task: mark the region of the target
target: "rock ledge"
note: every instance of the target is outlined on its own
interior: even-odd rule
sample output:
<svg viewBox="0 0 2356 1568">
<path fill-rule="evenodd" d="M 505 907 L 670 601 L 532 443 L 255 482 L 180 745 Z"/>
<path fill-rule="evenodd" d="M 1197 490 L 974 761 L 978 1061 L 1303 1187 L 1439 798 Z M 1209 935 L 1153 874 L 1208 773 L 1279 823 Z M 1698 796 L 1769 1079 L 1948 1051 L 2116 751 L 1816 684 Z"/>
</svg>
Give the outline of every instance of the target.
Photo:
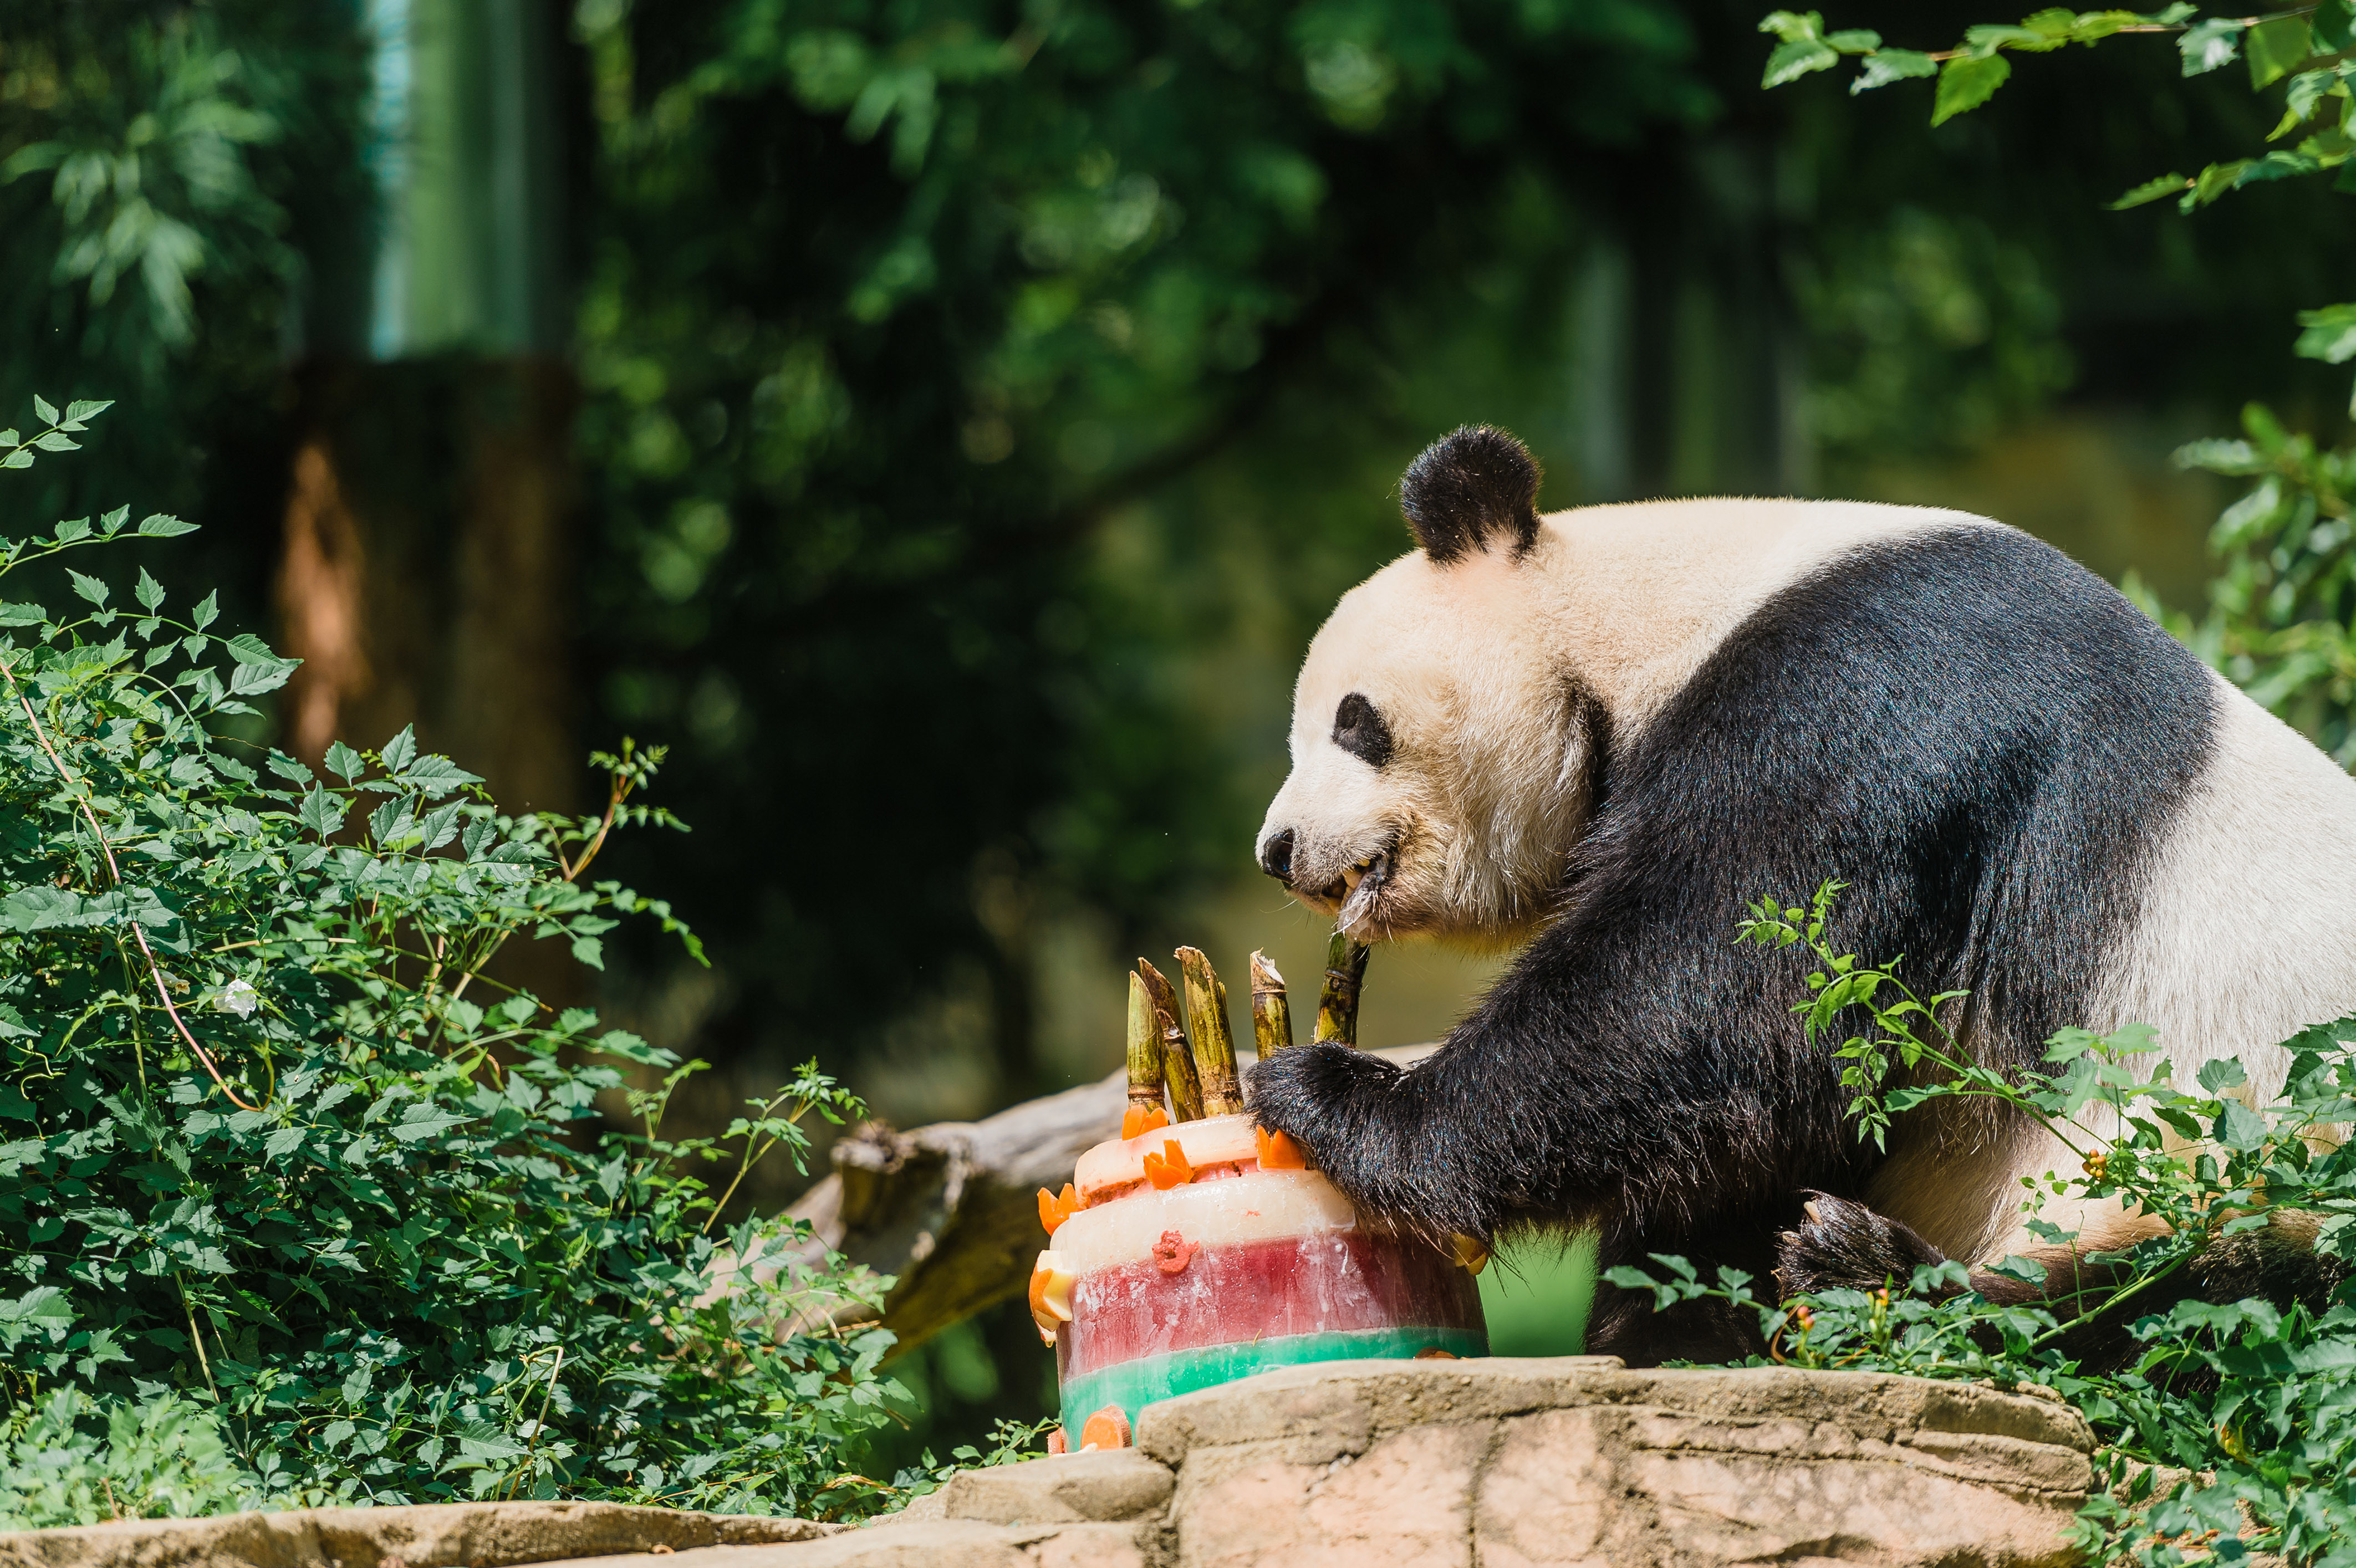
<svg viewBox="0 0 2356 1568">
<path fill-rule="evenodd" d="M 2091 1481 L 2092 1433 L 2066 1404 L 1983 1387 L 1886 1376 L 1773 1369 L 1631 1371 L 1611 1358 L 1344 1362 L 1286 1369 L 1149 1407 L 1135 1448 L 965 1472 L 903 1514 L 857 1531 L 808 1526 L 819 1539 L 673 1542 L 659 1555 L 606 1544 L 574 1551 L 599 1568 L 1664 1568 L 1765 1563 L 1915 1568 L 2062 1568 L 2074 1561 L 2063 1535 Z M 23 1537 L 0 1537 L 0 1568 L 393 1568 L 380 1556 L 25 1552 Z M 403 1554 L 402 1568 L 488 1568 L 546 1558 Z"/>
</svg>

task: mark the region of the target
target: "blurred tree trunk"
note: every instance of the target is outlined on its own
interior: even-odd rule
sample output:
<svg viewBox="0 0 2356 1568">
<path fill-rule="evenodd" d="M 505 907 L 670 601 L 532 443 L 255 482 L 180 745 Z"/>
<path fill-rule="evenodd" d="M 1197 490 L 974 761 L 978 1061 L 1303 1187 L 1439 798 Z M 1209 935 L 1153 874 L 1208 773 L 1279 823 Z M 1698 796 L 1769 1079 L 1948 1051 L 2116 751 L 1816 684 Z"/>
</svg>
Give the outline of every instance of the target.
<svg viewBox="0 0 2356 1568">
<path fill-rule="evenodd" d="M 292 752 L 316 764 L 334 739 L 371 746 L 414 722 L 421 741 L 483 774 L 508 810 L 569 809 L 583 797 L 567 645 L 572 570 L 568 537 L 577 488 L 568 447 L 576 392 L 569 371 L 546 360 L 317 366 L 301 379 L 310 427 L 294 462 L 277 591 L 287 653 L 306 661 L 289 685 L 284 707 Z"/>
<path fill-rule="evenodd" d="M 573 599 L 568 535 L 578 491 L 569 448 L 578 387 L 562 362 L 556 65 L 561 9 L 551 0 L 375 0 L 371 163 L 380 182 L 379 242 L 361 279 L 337 281 L 353 307 L 322 331 L 321 353 L 296 376 L 303 435 L 291 478 L 277 592 L 288 652 L 305 659 L 284 699 L 292 750 L 315 763 L 335 739 L 373 745 L 412 722 L 422 741 L 484 776 L 506 810 L 564 810 L 583 801 L 564 611 Z"/>
</svg>

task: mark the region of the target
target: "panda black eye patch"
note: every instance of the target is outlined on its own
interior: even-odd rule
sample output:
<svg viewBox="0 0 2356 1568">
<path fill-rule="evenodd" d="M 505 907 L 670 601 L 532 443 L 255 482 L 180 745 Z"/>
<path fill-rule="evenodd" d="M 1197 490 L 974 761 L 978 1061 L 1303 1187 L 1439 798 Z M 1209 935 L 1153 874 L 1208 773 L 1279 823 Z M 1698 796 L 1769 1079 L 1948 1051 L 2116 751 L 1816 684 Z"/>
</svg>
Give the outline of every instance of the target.
<svg viewBox="0 0 2356 1568">
<path fill-rule="evenodd" d="M 1384 719 L 1368 699 L 1355 692 L 1344 697 L 1337 708 L 1332 741 L 1337 747 L 1380 770 L 1393 757 L 1394 741 Z"/>
</svg>

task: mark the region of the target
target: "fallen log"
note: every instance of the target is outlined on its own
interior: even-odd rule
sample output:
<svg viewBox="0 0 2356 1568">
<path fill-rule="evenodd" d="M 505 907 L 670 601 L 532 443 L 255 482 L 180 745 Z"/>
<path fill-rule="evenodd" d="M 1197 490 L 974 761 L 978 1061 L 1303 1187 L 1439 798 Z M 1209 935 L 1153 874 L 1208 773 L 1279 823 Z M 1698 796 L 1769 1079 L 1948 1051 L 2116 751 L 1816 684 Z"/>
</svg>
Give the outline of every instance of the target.
<svg viewBox="0 0 2356 1568">
<path fill-rule="evenodd" d="M 787 1211 L 813 1228 L 812 1253 L 822 1247 L 895 1280 L 881 1319 L 905 1351 L 968 1316 L 1023 1294 L 1045 1238 L 1038 1221 L 1036 1192 L 1069 1182 L 1079 1154 L 1118 1135 L 1128 1095 L 1126 1067 L 1098 1082 L 1013 1106 L 977 1122 L 937 1124 L 904 1132 L 874 1121 L 856 1125 L 832 1147 L 833 1170 Z M 1420 1044 L 1375 1052 L 1404 1065 L 1437 1048 Z"/>
</svg>

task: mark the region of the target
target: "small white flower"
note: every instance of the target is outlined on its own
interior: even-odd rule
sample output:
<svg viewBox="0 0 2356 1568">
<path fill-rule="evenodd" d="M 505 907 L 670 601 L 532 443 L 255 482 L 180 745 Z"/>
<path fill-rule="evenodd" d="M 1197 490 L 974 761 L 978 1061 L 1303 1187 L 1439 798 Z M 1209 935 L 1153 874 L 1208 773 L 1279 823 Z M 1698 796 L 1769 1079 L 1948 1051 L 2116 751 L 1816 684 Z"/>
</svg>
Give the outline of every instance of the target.
<svg viewBox="0 0 2356 1568">
<path fill-rule="evenodd" d="M 214 1005 L 220 1010 L 234 1013 L 241 1018 L 250 1018 L 259 1008 L 259 997 L 252 986 L 244 979 L 236 979 L 222 988 L 216 996 Z"/>
</svg>

